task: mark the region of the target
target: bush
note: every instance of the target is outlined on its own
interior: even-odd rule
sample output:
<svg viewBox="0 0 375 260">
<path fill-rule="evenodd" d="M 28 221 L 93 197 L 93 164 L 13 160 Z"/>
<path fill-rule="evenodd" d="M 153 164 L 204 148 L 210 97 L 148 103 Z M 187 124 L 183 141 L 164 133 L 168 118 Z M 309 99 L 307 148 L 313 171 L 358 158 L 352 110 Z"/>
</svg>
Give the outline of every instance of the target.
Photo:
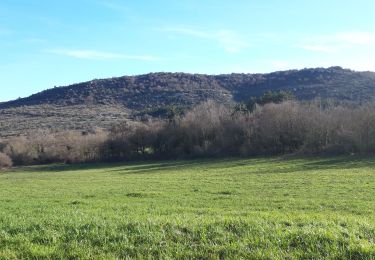
<svg viewBox="0 0 375 260">
<path fill-rule="evenodd" d="M 0 168 L 8 168 L 12 167 L 13 163 L 10 157 L 6 154 L 0 152 Z"/>
<path fill-rule="evenodd" d="M 96 132 L 92 133 L 73 131 L 68 131 L 57 133 L 52 133 L 44 131 L 37 131 L 24 137 L 14 137 L 7 140 L 5 147 L 2 151 L 5 153 L 11 158 L 15 165 L 26 165 L 52 163 L 62 162 L 66 163 L 95 162 L 102 161 L 102 147 L 108 138 L 105 132 L 98 130 Z"/>
<path fill-rule="evenodd" d="M 33 147 L 31 144 L 29 139 L 25 137 L 14 137 L 9 140 L 8 139 L 7 145 L 4 150 L 4 154 L 5 153 L 11 158 L 15 165 L 27 165 L 34 164 L 38 156 L 37 152 Z"/>
<path fill-rule="evenodd" d="M 128 121 L 114 125 L 108 133 L 100 130 L 89 132 L 69 131 L 57 133 L 38 131 L 23 137 L 16 137 L 0 142 L 0 150 L 11 158 L 15 165 L 22 165 L 58 162 L 72 163 L 83 162 L 135 160 L 153 158 L 158 159 L 263 155 L 277 155 L 294 153 L 315 154 L 348 154 L 357 153 L 366 154 L 375 153 L 375 102 L 355 107 L 343 106 L 327 102 L 323 104 L 319 100 L 307 103 L 288 100 L 278 103 L 273 102 L 255 106 L 253 111 L 246 110 L 238 107 L 233 108 L 210 101 L 205 102 L 193 108 L 182 115 L 176 113 L 173 117 L 163 120 L 140 122 Z"/>
</svg>

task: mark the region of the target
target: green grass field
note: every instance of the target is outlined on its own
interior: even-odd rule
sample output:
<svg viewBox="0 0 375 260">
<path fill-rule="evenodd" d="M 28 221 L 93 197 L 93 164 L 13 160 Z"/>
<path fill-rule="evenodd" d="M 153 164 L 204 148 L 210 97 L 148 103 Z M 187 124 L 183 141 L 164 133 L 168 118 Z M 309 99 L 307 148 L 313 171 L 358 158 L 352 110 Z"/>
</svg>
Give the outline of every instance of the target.
<svg viewBox="0 0 375 260">
<path fill-rule="evenodd" d="M 375 158 L 338 157 L 282 160 L 278 158 L 181 161 L 102 165 L 81 165 L 26 167 L 0 173 L 0 259 L 16 259 L 25 258 L 42 259 L 77 258 L 87 259 L 144 258 L 257 259 L 332 259 L 375 259 Z"/>
</svg>

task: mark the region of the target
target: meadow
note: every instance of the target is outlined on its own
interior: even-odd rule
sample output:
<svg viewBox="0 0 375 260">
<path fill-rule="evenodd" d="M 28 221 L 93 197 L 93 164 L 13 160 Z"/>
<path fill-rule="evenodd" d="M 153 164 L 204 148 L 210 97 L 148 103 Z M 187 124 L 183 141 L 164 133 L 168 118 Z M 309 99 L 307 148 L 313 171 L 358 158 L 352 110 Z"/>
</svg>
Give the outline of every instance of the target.
<svg viewBox="0 0 375 260">
<path fill-rule="evenodd" d="M 34 166 L 17 168 L 0 173 L 0 259 L 141 259 L 145 258 L 172 259 L 375 259 L 375 158 L 342 157 L 330 158 L 286 158 L 275 157 L 271 158 L 142 162 L 122 164 L 91 164 Z"/>
</svg>

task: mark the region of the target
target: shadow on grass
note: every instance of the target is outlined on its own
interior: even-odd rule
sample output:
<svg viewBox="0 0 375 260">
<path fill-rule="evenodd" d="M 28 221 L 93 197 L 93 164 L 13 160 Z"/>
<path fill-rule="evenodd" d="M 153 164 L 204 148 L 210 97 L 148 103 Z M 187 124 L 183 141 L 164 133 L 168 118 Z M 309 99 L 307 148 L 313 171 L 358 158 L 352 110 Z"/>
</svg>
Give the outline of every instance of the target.
<svg viewBox="0 0 375 260">
<path fill-rule="evenodd" d="M 253 173 L 284 173 L 305 172 L 331 170 L 346 170 L 350 169 L 371 168 L 375 168 L 375 157 L 344 156 L 338 157 L 302 157 L 298 159 L 279 159 L 280 165 L 273 165 L 275 166 L 268 169 L 261 169 L 253 171 Z"/>
<path fill-rule="evenodd" d="M 79 171 L 100 170 L 104 169 L 109 172 L 139 173 L 143 172 L 156 171 L 171 169 L 177 169 L 182 167 L 197 166 L 209 165 L 215 160 L 189 160 L 167 161 L 157 161 L 151 160 L 149 161 L 137 161 L 127 162 L 105 163 L 95 163 L 73 164 L 59 164 L 43 165 L 20 167 L 14 168 L 6 172 L 10 173 L 15 171 L 20 172 L 60 172 Z M 220 159 L 215 161 L 221 161 Z"/>
<path fill-rule="evenodd" d="M 210 159 L 167 161 L 144 161 L 121 163 L 98 163 L 76 164 L 59 164 L 38 166 L 22 167 L 7 172 L 53 172 L 97 170 L 104 170 L 121 174 L 125 174 L 160 173 L 167 170 L 172 170 L 176 171 L 188 168 L 203 170 L 228 169 L 236 167 L 244 167 L 254 165 L 254 168 L 244 169 L 244 173 L 266 174 L 267 173 L 283 173 L 304 172 L 335 169 L 339 170 L 369 167 L 375 167 L 375 157 L 341 156 L 343 157 L 305 157 L 289 159 L 284 159 L 281 157 L 276 157 L 264 158 L 266 157 L 243 159 L 245 158 Z"/>
<path fill-rule="evenodd" d="M 334 170 L 357 169 L 369 167 L 373 167 L 375 170 L 375 157 L 370 158 L 358 157 L 347 157 L 317 157 L 293 159 L 289 159 L 285 160 L 280 157 L 243 159 L 243 158 L 222 159 L 198 160 L 170 162 L 166 162 L 158 164 L 146 164 L 132 167 L 128 167 L 112 170 L 121 174 L 143 174 L 168 172 L 172 170 L 176 171 L 188 168 L 191 170 L 197 169 L 202 170 L 220 170 L 231 169 L 237 167 L 256 166 L 253 168 L 244 168 L 244 173 L 255 174 L 280 173 L 309 172 L 315 171 Z"/>
<path fill-rule="evenodd" d="M 123 165 L 124 164 L 116 163 L 111 164 L 109 163 L 95 163 L 73 164 L 64 164 L 63 163 L 59 164 L 43 165 L 30 166 L 15 168 L 14 170 L 18 172 L 56 172 L 75 171 L 96 170 L 119 167 Z"/>
<path fill-rule="evenodd" d="M 166 170 L 176 170 L 189 168 L 193 167 L 195 168 L 200 167 L 203 169 L 208 168 L 210 165 L 215 164 L 221 161 L 222 160 L 216 160 L 210 159 L 212 160 L 191 160 L 175 161 L 159 163 L 149 164 L 144 164 L 137 166 L 131 167 L 127 167 L 120 169 L 115 169 L 111 171 L 117 172 L 123 174 L 137 174 L 148 173 L 159 172 L 159 173 Z"/>
</svg>

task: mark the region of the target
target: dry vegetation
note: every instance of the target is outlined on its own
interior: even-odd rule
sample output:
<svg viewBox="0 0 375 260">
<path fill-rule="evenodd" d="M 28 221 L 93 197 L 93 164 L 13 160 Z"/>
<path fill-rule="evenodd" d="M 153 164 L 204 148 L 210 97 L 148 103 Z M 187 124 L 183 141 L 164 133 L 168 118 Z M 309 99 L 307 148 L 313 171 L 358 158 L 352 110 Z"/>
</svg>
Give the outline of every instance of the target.
<svg viewBox="0 0 375 260">
<path fill-rule="evenodd" d="M 83 130 L 88 131 L 95 127 L 100 127 L 108 129 L 114 120 L 120 121 L 131 119 L 165 116 L 165 112 L 172 106 L 183 108 L 191 108 L 207 100 L 213 100 L 218 103 L 229 105 L 238 102 L 246 101 L 251 97 L 257 97 L 268 91 L 290 91 L 300 100 L 310 100 L 317 98 L 357 103 L 366 102 L 375 97 L 375 73 L 367 72 L 357 72 L 337 67 L 326 68 L 283 71 L 266 74 L 240 74 L 214 75 L 175 73 L 154 73 L 137 76 L 129 76 L 91 81 L 64 87 L 56 87 L 36 94 L 26 98 L 21 98 L 10 102 L 0 103 L 0 137 L 24 134 L 26 130 L 42 128 L 41 129 L 62 131 L 67 130 Z"/>
<path fill-rule="evenodd" d="M 0 152 L 0 169 L 3 168 L 8 168 L 12 166 L 13 164 L 12 160 L 7 154 Z"/>
<path fill-rule="evenodd" d="M 256 105 L 253 110 L 239 109 L 227 106 L 210 101 L 198 105 L 181 116 L 177 115 L 168 119 L 151 120 L 143 122 L 131 123 L 124 121 L 114 125 L 109 131 L 94 129 L 90 132 L 72 131 L 54 132 L 41 130 L 25 136 L 8 138 L 1 143 L 0 151 L 10 157 L 15 165 L 24 165 L 57 162 L 75 163 L 81 162 L 118 161 L 155 158 L 162 159 L 208 157 L 272 155 L 297 153 L 302 154 L 370 154 L 375 152 L 375 103 L 369 103 L 355 107 L 341 106 L 316 101 L 305 103 L 290 100 L 279 103 L 269 103 L 262 105 Z"/>
<path fill-rule="evenodd" d="M 27 106 L 15 107 L 4 109 L 0 109 L 0 136 L 4 137 L 15 136 L 40 129 L 56 132 L 57 131 L 77 130 L 82 131 L 91 131 L 96 128 L 110 128 L 114 121 L 118 120 L 122 121 L 129 118 L 129 110 L 119 105 L 85 105 L 65 106 L 43 105 L 36 105 L 34 106 Z"/>
</svg>

